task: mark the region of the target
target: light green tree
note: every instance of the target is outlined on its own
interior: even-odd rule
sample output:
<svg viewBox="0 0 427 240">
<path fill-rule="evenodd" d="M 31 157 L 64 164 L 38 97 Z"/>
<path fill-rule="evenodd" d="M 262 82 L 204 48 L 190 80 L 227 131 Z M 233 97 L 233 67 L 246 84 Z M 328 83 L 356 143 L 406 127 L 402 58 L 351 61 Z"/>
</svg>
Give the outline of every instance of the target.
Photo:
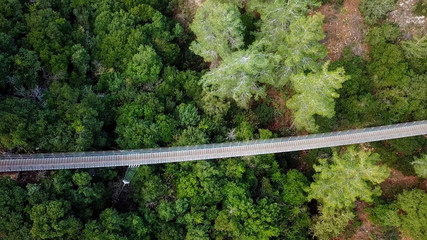
<svg viewBox="0 0 427 240">
<path fill-rule="evenodd" d="M 368 202 L 373 202 L 372 197 L 381 194 L 381 189 L 377 187 L 373 187 L 384 181 L 388 176 L 390 171 L 387 167 L 374 165 L 379 161 L 379 154 L 373 154 L 361 150 L 357 151 L 354 146 L 350 146 L 344 154 L 340 155 L 334 151 L 330 165 L 327 159 L 319 159 L 319 165 L 314 165 L 314 168 L 317 173 L 314 176 L 314 182 L 310 185 L 308 199 L 317 199 L 322 205 L 322 214 L 327 216 L 332 215 L 338 210 L 348 210 L 354 207 L 354 202 L 358 199 Z"/>
<path fill-rule="evenodd" d="M 210 0 L 206 0 L 198 10 L 190 27 L 192 31 L 196 34 L 197 40 L 192 43 L 190 47 L 191 50 L 198 55 L 202 56 L 206 62 L 211 62 L 229 56 L 233 51 L 238 50 L 244 45 L 243 36 L 244 27 L 240 19 L 240 13 L 238 8 L 231 4 L 225 3 L 225 4 Z"/>
<path fill-rule="evenodd" d="M 249 7 L 255 9 L 261 14 L 260 31 L 256 33 L 256 41 L 253 45 L 260 45 L 264 51 L 275 55 L 275 72 L 278 80 L 283 84 L 290 79 L 290 77 L 298 71 L 305 70 L 309 70 L 314 71 L 320 69 L 319 60 L 322 60 L 326 55 L 326 48 L 318 41 L 324 38 L 322 27 L 323 23 L 323 16 L 319 14 L 306 17 L 309 7 L 313 7 L 318 6 L 319 2 L 314 0 L 290 1 L 277 0 L 268 2 L 260 1 L 256 1 L 248 3 Z"/>
<path fill-rule="evenodd" d="M 421 74 L 425 73 L 427 70 L 427 35 L 425 35 L 421 37 L 419 36 L 414 36 L 413 40 L 403 41 L 401 42 L 401 46 L 405 55 L 406 58 L 410 64 L 410 65 L 413 69 Z M 426 5 L 427 7 L 427 2 Z"/>
<path fill-rule="evenodd" d="M 71 61 L 74 67 L 78 73 L 84 75 L 89 69 L 89 65 L 90 57 L 86 49 L 80 44 L 75 44 L 71 49 L 73 53 L 71 56 Z"/>
<path fill-rule="evenodd" d="M 290 23 L 289 30 L 289 34 L 285 35 L 286 44 L 276 44 L 278 47 L 277 53 L 284 59 L 283 65 L 291 68 L 298 72 L 301 72 L 305 70 L 318 71 L 320 68 L 319 60 L 326 58 L 326 47 L 318 41 L 322 40 L 325 36 L 322 28 L 324 16 L 320 14 L 316 14 L 308 17 L 301 17 Z"/>
<path fill-rule="evenodd" d="M 412 189 L 414 190 L 404 191 L 402 194 L 398 195 L 397 208 L 401 210 L 399 210 L 400 225 L 400 229 L 405 235 L 409 235 L 413 239 L 425 239 L 425 236 L 427 236 L 427 194 L 423 190 L 417 189 Z"/>
<path fill-rule="evenodd" d="M 364 17 L 364 21 L 370 25 L 374 25 L 379 20 L 386 16 L 386 13 L 392 10 L 393 10 L 395 4 L 397 0 L 362 0 L 359 6 L 360 13 L 361 12 Z"/>
<path fill-rule="evenodd" d="M 412 163 L 414 166 L 415 171 L 417 175 L 421 178 L 427 178 L 427 154 L 425 154 L 420 157 L 420 158 L 415 157 L 413 162 Z"/>
<path fill-rule="evenodd" d="M 344 210 L 335 211 L 332 215 L 321 215 L 314 218 L 314 223 L 311 227 L 311 231 L 312 231 L 314 236 L 316 236 L 320 240 L 328 240 L 332 238 L 337 237 L 344 231 L 349 221 L 355 217 L 355 214 L 350 211 Z"/>
<path fill-rule="evenodd" d="M 315 0 L 301 0 L 297 1 L 279 0 L 275 0 L 271 1 L 250 1 L 248 4 L 248 8 L 259 12 L 261 16 L 260 30 L 257 37 L 267 49 L 269 52 L 282 46 L 281 42 L 285 39 L 288 34 L 290 23 L 294 21 L 298 18 L 306 15 L 311 7 L 319 6 L 319 1 Z"/>
<path fill-rule="evenodd" d="M 222 99 L 230 98 L 234 99 L 239 106 L 243 108 L 247 108 L 252 97 L 258 99 L 266 95 L 264 83 L 274 85 L 273 66 L 270 61 L 269 56 L 266 54 L 249 49 L 236 52 L 224 59 L 219 67 L 212 70 L 202 77 L 201 81 L 206 92 Z"/>
<path fill-rule="evenodd" d="M 334 98 L 338 98 L 339 94 L 335 91 L 343 86 L 341 84 L 349 78 L 344 75 L 344 68 L 338 68 L 334 71 L 328 71 L 328 62 L 323 66 L 322 71 L 311 73 L 306 75 L 302 73 L 294 76 L 292 80 L 296 93 L 287 103 L 287 106 L 295 112 L 294 124 L 297 129 L 302 129 L 304 128 L 312 132 L 317 131 L 318 127 L 313 116 L 316 114 L 329 118 L 333 117 L 335 114 L 334 108 L 335 104 Z"/>
<path fill-rule="evenodd" d="M 197 107 L 193 104 L 189 104 L 181 103 L 177 108 L 180 121 L 180 124 L 183 126 L 193 126 L 197 125 L 200 120 L 200 116 L 199 116 Z"/>
</svg>

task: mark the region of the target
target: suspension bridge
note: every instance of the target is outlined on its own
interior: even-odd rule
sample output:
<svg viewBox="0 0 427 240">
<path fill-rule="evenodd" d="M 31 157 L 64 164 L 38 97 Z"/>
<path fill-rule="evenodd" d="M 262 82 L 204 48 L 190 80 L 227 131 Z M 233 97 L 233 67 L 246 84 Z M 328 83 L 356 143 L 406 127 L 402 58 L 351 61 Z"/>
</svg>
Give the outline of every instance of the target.
<svg viewBox="0 0 427 240">
<path fill-rule="evenodd" d="M 423 135 L 427 135 L 427 120 L 383 126 L 360 129 L 298 136 L 241 142 L 237 142 L 178 147 L 173 147 L 131 150 L 56 153 L 16 154 L 9 154 L 5 153 L 0 155 L 0 172 L 30 171 L 64 169 L 93 168 L 125 166 L 133 167 L 148 164 L 157 164 L 201 160 L 228 158 L 296 151 L 356 144 Z"/>
</svg>

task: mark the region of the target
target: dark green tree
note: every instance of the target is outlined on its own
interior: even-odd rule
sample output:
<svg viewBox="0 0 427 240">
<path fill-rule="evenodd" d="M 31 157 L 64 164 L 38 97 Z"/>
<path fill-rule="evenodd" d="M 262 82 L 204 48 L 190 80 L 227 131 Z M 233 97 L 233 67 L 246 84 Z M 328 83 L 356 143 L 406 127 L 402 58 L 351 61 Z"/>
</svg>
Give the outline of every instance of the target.
<svg viewBox="0 0 427 240">
<path fill-rule="evenodd" d="M 18 187 L 16 182 L 8 177 L 2 177 L 0 180 L 0 233 L 4 239 L 30 239 L 30 229 L 31 227 L 28 221 L 28 217 L 25 209 L 27 202 L 27 192 L 19 186 Z"/>
<path fill-rule="evenodd" d="M 141 86 L 145 84 L 151 84 L 155 82 L 159 79 L 159 74 L 162 68 L 162 63 L 160 58 L 156 53 L 152 47 L 148 46 L 141 45 L 138 49 L 136 54 L 132 57 L 132 61 L 128 65 L 126 73 L 130 80 L 132 85 L 137 86 Z"/>
<path fill-rule="evenodd" d="M 70 214 L 71 207 L 70 202 L 61 200 L 54 201 L 50 201 L 40 204 L 33 206 L 30 212 L 30 216 L 33 223 L 32 227 L 31 232 L 34 238 L 46 239 L 53 238 L 58 238 L 77 239 L 79 235 L 82 228 L 82 225 L 80 221 Z"/>
<path fill-rule="evenodd" d="M 0 121 L 0 148 L 11 150 L 24 151 L 33 151 L 40 146 L 38 131 L 37 122 L 39 118 L 39 107 L 34 103 L 26 99 L 22 99 L 13 97 L 0 101 L 0 114 L 2 117 L 2 121 Z"/>
</svg>

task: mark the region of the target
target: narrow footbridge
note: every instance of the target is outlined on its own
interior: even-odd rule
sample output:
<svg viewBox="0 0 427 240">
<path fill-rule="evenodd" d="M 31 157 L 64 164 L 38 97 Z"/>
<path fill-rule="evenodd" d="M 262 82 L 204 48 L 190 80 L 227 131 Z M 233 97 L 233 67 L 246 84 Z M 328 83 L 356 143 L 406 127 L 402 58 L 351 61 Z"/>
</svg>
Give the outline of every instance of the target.
<svg viewBox="0 0 427 240">
<path fill-rule="evenodd" d="M 198 145 L 194 146 L 177 147 L 131 150 L 107 151 L 80 152 L 70 153 L 48 153 L 26 154 L 6 154 L 0 155 L 0 172 L 22 171 L 68 169 L 110 167 L 123 166 L 137 166 L 141 165 L 179 162 L 199 160 L 215 159 L 256 155 L 305 150 L 370 142 L 414 136 L 423 135 L 427 135 L 427 121 L 421 121 L 384 126 L 361 129 L 282 138 L 215 144 Z"/>
</svg>

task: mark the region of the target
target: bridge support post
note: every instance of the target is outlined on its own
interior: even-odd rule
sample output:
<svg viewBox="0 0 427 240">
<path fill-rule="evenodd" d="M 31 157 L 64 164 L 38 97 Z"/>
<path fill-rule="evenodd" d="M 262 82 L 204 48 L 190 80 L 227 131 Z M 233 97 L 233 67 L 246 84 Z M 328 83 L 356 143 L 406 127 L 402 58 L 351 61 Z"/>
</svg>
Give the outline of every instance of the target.
<svg viewBox="0 0 427 240">
<path fill-rule="evenodd" d="M 123 181 L 124 186 L 125 185 L 128 185 L 136 173 L 137 169 L 138 169 L 139 165 L 135 165 L 137 166 L 128 166 L 128 167 L 125 174 Z"/>
</svg>

